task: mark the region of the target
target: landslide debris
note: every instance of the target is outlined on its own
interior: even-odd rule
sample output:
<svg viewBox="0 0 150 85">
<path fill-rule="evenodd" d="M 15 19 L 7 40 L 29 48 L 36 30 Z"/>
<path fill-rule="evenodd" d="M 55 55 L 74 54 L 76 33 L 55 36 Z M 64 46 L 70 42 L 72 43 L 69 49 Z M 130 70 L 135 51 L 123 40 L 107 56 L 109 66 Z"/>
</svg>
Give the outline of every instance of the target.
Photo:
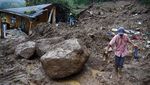
<svg viewBox="0 0 150 85">
<path fill-rule="evenodd" d="M 23 85 L 51 85 L 71 85 L 75 84 L 84 85 L 149 85 L 150 79 L 150 65 L 149 61 L 150 51 L 149 47 L 148 47 L 150 39 L 150 12 L 150 8 L 139 4 L 135 0 L 131 1 L 123 1 L 109 2 L 105 2 L 101 4 L 94 4 L 91 8 L 84 12 L 79 16 L 78 22 L 79 24 L 75 27 L 70 27 L 64 23 L 57 23 L 60 25 L 54 29 L 52 25 L 47 23 L 42 23 L 33 29 L 32 33 L 29 37 L 29 39 L 16 37 L 12 39 L 1 39 L 0 42 L 0 83 L 5 85 L 9 84 L 16 85 L 16 84 Z M 43 47 L 52 44 L 56 44 L 60 42 L 72 38 L 76 38 L 80 40 L 90 51 L 90 56 L 83 71 L 77 75 L 67 78 L 69 79 L 59 80 L 58 81 L 49 79 L 44 73 L 42 66 L 39 59 L 28 60 L 26 59 L 18 59 L 14 53 L 16 45 L 17 45 L 26 41 L 33 41 L 39 44 L 41 52 L 39 55 L 43 55 L 43 51 L 45 53 L 46 48 Z M 135 30 L 139 32 L 142 39 L 138 41 L 134 40 L 133 41 L 138 44 L 142 47 L 139 52 L 140 58 L 140 62 L 137 63 L 133 62 L 133 55 L 126 58 L 126 60 L 123 72 L 123 77 L 120 79 L 117 78 L 114 71 L 114 60 L 113 53 L 110 53 L 108 58 L 109 62 L 104 61 L 103 57 L 104 49 L 115 32 L 111 31 L 119 26 L 124 26 L 128 30 L 132 30 L 133 33 L 128 34 L 132 36 Z M 57 41 L 56 37 L 61 37 Z M 131 54 L 132 53 L 133 49 L 130 49 Z M 56 40 L 54 39 L 52 38 L 56 38 Z"/>
</svg>

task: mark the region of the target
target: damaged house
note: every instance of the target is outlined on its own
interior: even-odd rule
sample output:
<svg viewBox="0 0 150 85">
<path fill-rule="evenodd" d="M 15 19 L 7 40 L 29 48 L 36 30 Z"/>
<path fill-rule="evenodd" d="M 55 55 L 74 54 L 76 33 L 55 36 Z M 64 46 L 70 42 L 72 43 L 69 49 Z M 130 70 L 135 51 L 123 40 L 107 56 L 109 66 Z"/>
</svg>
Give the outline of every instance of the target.
<svg viewBox="0 0 150 85">
<path fill-rule="evenodd" d="M 3 22 L 2 24 L 3 20 L 4 20 L 8 23 L 7 29 L 20 29 L 24 32 L 28 34 L 29 34 L 30 30 L 36 26 L 38 24 L 42 22 L 47 22 L 55 24 L 55 23 L 59 22 L 63 22 L 67 20 L 67 15 L 69 11 L 69 9 L 65 7 L 60 4 L 44 4 L 40 5 L 24 7 L 15 8 L 1 9 L 0 12 L 0 24 L 2 29 Z"/>
</svg>

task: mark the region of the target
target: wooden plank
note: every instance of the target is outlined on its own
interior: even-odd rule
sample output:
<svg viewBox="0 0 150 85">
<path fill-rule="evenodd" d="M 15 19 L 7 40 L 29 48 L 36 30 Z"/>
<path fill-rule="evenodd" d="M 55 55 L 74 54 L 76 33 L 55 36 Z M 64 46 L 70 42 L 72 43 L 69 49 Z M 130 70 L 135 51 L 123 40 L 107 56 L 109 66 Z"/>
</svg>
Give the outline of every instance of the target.
<svg viewBox="0 0 150 85">
<path fill-rule="evenodd" d="M 54 7 L 53 18 L 52 24 L 53 23 L 55 26 L 56 22 L 56 7 Z"/>
<path fill-rule="evenodd" d="M 30 36 L 31 32 L 32 24 L 33 22 L 29 20 L 29 26 L 28 33 Z"/>
<path fill-rule="evenodd" d="M 54 8 L 52 8 L 50 14 L 49 13 L 48 23 L 52 22 L 51 21 L 51 19 Z"/>
</svg>

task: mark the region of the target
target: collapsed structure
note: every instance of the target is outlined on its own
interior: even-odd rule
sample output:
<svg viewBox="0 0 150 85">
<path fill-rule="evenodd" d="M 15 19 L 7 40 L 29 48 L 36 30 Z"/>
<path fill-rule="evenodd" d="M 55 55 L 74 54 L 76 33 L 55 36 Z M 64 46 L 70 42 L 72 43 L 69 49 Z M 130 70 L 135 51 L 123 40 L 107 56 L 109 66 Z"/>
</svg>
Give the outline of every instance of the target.
<svg viewBox="0 0 150 85">
<path fill-rule="evenodd" d="M 66 17 L 67 19 L 67 12 L 69 12 L 69 9 L 68 8 L 63 6 L 59 4 L 44 4 L 42 5 L 31 6 L 25 7 L 14 8 L 2 9 L 0 11 L 0 17 L 1 15 L 0 19 L 1 29 L 3 26 L 3 22 L 6 22 L 7 24 L 6 30 L 7 29 L 12 29 L 17 28 L 15 29 L 20 29 L 24 32 L 28 34 L 29 34 L 30 29 L 31 29 L 37 25 L 38 24 L 42 22 L 47 22 L 51 23 L 55 24 L 54 23 L 67 20 Z"/>
</svg>

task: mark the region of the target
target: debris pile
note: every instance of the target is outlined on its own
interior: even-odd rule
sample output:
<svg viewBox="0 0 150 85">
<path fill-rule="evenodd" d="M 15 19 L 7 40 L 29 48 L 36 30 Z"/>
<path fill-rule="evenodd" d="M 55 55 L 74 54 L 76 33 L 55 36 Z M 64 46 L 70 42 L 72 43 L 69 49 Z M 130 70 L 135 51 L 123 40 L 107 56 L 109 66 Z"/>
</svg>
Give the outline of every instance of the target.
<svg viewBox="0 0 150 85">
<path fill-rule="evenodd" d="M 13 39 L 19 39 L 24 38 L 22 39 L 28 38 L 27 34 L 26 34 L 20 30 L 16 29 L 9 29 L 11 30 L 7 30 L 6 34 L 7 34 L 6 38 Z M 21 38 L 18 38 L 19 37 Z"/>
<path fill-rule="evenodd" d="M 40 23 L 37 27 L 33 28 L 32 33 L 29 37 L 20 38 L 19 36 L 14 38 L 0 39 L 0 46 L 1 50 L 0 55 L 0 84 L 16 84 L 25 85 L 29 84 L 34 85 L 50 85 L 48 84 L 55 85 L 70 85 L 74 84 L 85 85 L 140 85 L 149 85 L 150 77 L 150 57 L 149 59 L 150 53 L 149 44 L 150 39 L 149 35 L 150 19 L 150 12 L 149 8 L 139 4 L 134 0 L 132 1 L 116 1 L 116 3 L 112 2 L 105 2 L 101 4 L 95 4 L 90 8 L 81 14 L 79 17 L 78 25 L 75 27 L 70 27 L 64 23 L 60 23 L 54 30 L 51 24 L 45 23 Z M 53 80 L 48 77 L 44 74 L 46 69 L 43 69 L 39 57 L 50 58 L 56 58 L 61 54 L 66 54 L 65 56 L 60 55 L 64 59 L 70 58 L 68 60 L 74 61 L 74 57 L 82 57 L 80 56 L 75 56 L 79 53 L 76 51 L 67 49 L 76 45 L 67 46 L 71 44 L 64 44 L 59 45 L 57 44 L 67 41 L 65 40 L 76 38 L 84 45 L 85 45 L 90 52 L 89 58 L 83 69 L 78 75 L 72 76 L 67 79 L 59 80 Z M 126 28 L 126 32 L 130 37 L 133 42 L 139 46 L 139 62 L 133 62 L 133 51 L 132 46 L 128 46 L 131 54 L 130 57 L 126 57 L 125 63 L 123 71 L 123 76 L 118 79 L 114 71 L 114 57 L 113 53 L 110 53 L 108 58 L 104 59 L 104 54 L 105 50 L 104 49 L 107 45 L 110 40 L 116 33 L 116 31 L 119 26 L 122 26 Z M 38 54 L 32 56 L 38 56 L 36 59 L 30 60 L 22 58 L 18 58 L 15 54 L 15 47 L 21 43 L 29 41 L 32 41 L 36 43 L 35 50 L 35 54 Z M 57 65 L 64 66 L 65 63 L 61 64 L 62 63 L 53 62 Z M 71 69 L 72 64 L 68 66 L 68 63 L 66 66 Z M 69 56 L 73 56 L 73 60 L 69 57 Z M 70 55 L 66 55 L 68 51 Z M 53 55 L 47 55 L 51 53 Z M 65 62 L 63 59 L 61 62 Z M 63 50 L 64 52 L 59 52 Z M 65 66 L 65 70 L 67 70 Z M 55 68 L 53 71 L 54 72 Z"/>
</svg>

